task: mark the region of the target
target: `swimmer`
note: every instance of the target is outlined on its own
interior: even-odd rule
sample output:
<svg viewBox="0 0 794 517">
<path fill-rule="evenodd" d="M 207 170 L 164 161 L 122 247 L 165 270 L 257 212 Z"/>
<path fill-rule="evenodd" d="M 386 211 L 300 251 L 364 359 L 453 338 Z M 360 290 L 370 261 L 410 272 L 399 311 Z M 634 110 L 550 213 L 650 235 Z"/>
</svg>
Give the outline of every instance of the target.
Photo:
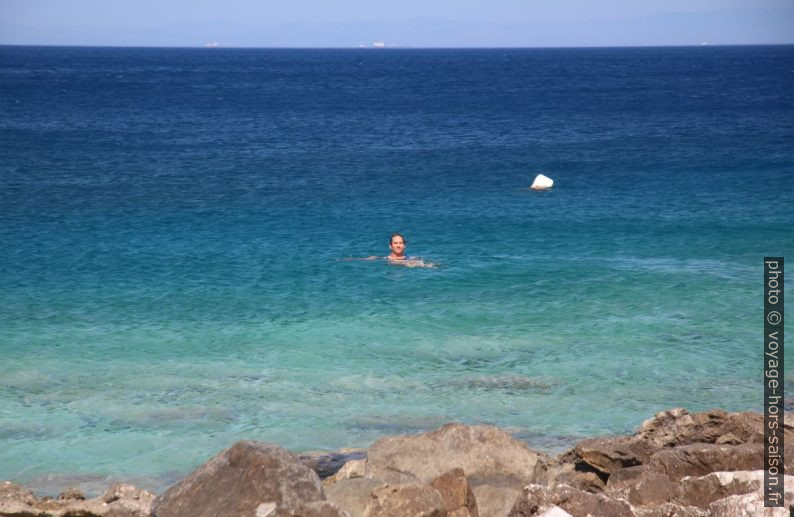
<svg viewBox="0 0 794 517">
<path fill-rule="evenodd" d="M 392 261 L 406 260 L 407 258 L 404 253 L 405 251 L 405 241 L 404 236 L 398 233 L 394 233 L 391 237 L 389 247 L 391 251 L 390 255 L 387 256 L 386 259 Z"/>
<path fill-rule="evenodd" d="M 390 239 L 389 247 L 392 252 L 384 258 L 390 261 L 399 261 L 408 260 L 404 253 L 405 251 L 405 241 L 404 236 L 398 233 L 393 233 Z M 375 260 L 382 257 L 372 255 L 366 258 L 365 260 Z"/>
<path fill-rule="evenodd" d="M 405 248 L 406 244 L 404 236 L 398 233 L 393 233 L 390 239 L 389 246 L 391 253 L 387 256 L 383 257 L 374 255 L 363 258 L 353 258 L 339 259 L 344 261 L 371 260 L 385 259 L 390 265 L 397 265 L 414 268 L 416 267 L 427 268 L 437 268 L 439 265 L 429 262 L 425 262 L 421 257 L 409 257 L 405 255 Z"/>
</svg>

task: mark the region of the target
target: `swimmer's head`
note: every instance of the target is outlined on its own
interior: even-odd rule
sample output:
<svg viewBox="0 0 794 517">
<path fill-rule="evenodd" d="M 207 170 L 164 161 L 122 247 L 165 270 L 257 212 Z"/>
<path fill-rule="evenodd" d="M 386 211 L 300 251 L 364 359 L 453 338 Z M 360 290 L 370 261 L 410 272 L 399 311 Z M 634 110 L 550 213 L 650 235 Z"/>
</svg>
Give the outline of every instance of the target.
<svg viewBox="0 0 794 517">
<path fill-rule="evenodd" d="M 391 235 L 389 247 L 395 256 L 402 256 L 404 252 L 405 246 L 405 240 L 403 234 L 395 233 Z"/>
</svg>

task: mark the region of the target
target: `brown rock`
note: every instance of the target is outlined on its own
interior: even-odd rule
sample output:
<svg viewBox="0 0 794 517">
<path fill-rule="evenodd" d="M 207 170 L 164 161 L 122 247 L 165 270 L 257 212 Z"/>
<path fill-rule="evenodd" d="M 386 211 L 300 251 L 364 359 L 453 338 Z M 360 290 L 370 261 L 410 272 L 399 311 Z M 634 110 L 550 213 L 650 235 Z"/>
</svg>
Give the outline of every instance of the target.
<svg viewBox="0 0 794 517">
<path fill-rule="evenodd" d="M 648 463 L 648 468 L 666 474 L 672 481 L 677 482 L 686 476 L 703 476 L 711 472 L 722 471 L 747 470 L 757 470 L 762 468 L 763 454 L 763 444 L 748 443 L 737 445 L 721 445 L 697 443 L 661 450 L 652 456 Z"/>
<path fill-rule="evenodd" d="M 437 490 L 441 495 L 444 501 L 446 511 L 452 513 L 464 513 L 456 511 L 462 508 L 466 509 L 465 515 L 472 517 L 479 517 L 475 496 L 462 469 L 458 468 L 449 471 L 441 475 L 431 482 L 431 486 Z"/>
<path fill-rule="evenodd" d="M 502 430 L 491 426 L 470 426 L 459 424 L 448 424 L 439 429 L 419 435 L 387 437 L 377 441 L 368 451 L 366 477 L 384 480 L 390 482 L 412 481 L 417 479 L 423 483 L 429 483 L 444 472 L 454 468 L 462 468 L 473 485 L 484 484 L 511 484 L 517 488 L 543 476 L 548 459 L 545 454 L 534 451 Z"/>
<path fill-rule="evenodd" d="M 764 477 L 764 470 L 751 471 L 715 472 L 700 477 L 685 477 L 681 480 L 674 498 L 676 502 L 686 505 L 707 509 L 712 502 L 729 496 L 749 493 L 761 489 Z"/>
<path fill-rule="evenodd" d="M 642 465 L 619 470 L 610 476 L 607 486 L 606 494 L 616 498 L 625 499 L 633 505 L 656 505 L 672 500 L 679 486 L 663 473 L 653 470 L 646 465 Z"/>
<path fill-rule="evenodd" d="M 327 500 L 331 501 L 345 511 L 349 513 L 351 517 L 361 517 L 371 499 L 371 494 L 373 490 L 383 484 L 381 481 L 363 478 L 350 478 L 352 479 L 341 480 L 325 488 L 325 493 Z"/>
<path fill-rule="evenodd" d="M 640 447 L 630 438 L 622 437 L 620 438 L 597 438 L 584 440 L 575 446 L 573 451 L 577 459 L 608 476 L 619 469 L 639 465 L 647 459 L 647 451 Z"/>
<path fill-rule="evenodd" d="M 545 482 L 540 484 L 552 485 L 555 484 L 565 484 L 583 490 L 595 493 L 599 493 L 604 491 L 607 485 L 607 479 L 611 479 L 612 475 L 608 477 L 603 473 L 581 461 L 577 463 L 567 462 L 557 458 L 548 468 Z"/>
<path fill-rule="evenodd" d="M 636 466 L 622 469 L 617 471 L 609 477 L 606 488 L 609 493 L 617 497 L 628 498 L 628 490 L 640 482 L 643 475 L 650 469 L 645 465 Z"/>
<path fill-rule="evenodd" d="M 433 488 L 427 485 L 417 484 L 393 485 L 385 484 L 375 489 L 372 493 L 372 498 L 364 512 L 364 517 L 395 517 L 400 516 L 423 517 L 443 517 L 447 515 L 444 506 L 444 502 L 440 494 Z"/>
<path fill-rule="evenodd" d="M 475 495 L 479 514 L 485 517 L 506 517 L 512 509 L 516 500 L 521 496 L 521 490 L 517 489 L 512 486 L 502 486 L 485 484 L 472 487 Z"/>
<path fill-rule="evenodd" d="M 552 487 L 537 485 L 527 485 L 508 516 L 513 517 L 527 517 L 535 515 L 542 507 L 557 506 L 574 516 L 587 515 L 594 517 L 633 517 L 634 513 L 628 502 L 618 499 L 612 499 L 602 494 L 595 494 L 577 489 L 566 485 L 556 485 Z"/>
<path fill-rule="evenodd" d="M 734 440 L 744 443 L 759 443 L 763 441 L 763 416 L 753 412 L 730 413 L 718 409 L 692 414 L 682 408 L 677 408 L 658 413 L 652 418 L 644 422 L 636 435 L 637 439 L 643 440 L 658 448 L 698 443 L 714 443 L 721 437 L 728 434 L 732 434 Z"/>
<path fill-rule="evenodd" d="M 666 475 L 656 472 L 651 471 L 646 473 L 628 491 L 626 499 L 633 505 L 638 505 L 659 504 L 670 501 L 676 493 L 678 485 L 672 481 Z"/>
<path fill-rule="evenodd" d="M 276 503 L 276 510 L 270 514 L 274 517 L 291 516 L 300 505 L 324 499 L 320 479 L 314 471 L 300 462 L 293 454 L 277 446 L 250 441 L 242 441 L 223 451 L 200 467 L 186 478 L 170 488 L 154 502 L 153 514 L 158 517 L 182 516 L 186 515 L 215 517 L 253 515 L 261 503 Z"/>
</svg>

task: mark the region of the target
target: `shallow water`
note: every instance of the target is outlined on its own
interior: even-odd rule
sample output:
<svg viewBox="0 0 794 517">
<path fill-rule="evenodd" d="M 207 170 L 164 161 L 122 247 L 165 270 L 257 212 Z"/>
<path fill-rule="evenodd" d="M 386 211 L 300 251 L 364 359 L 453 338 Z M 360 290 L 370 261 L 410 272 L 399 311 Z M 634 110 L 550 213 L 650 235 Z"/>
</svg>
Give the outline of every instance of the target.
<svg viewBox="0 0 794 517">
<path fill-rule="evenodd" d="M 500 425 L 538 448 L 556 452 L 584 436 L 629 432 L 659 409 L 761 409 L 762 257 L 794 250 L 794 47 L 750 47 L 646 49 L 321 51 L 317 50 L 121 49 L 1 47 L 0 52 L 0 300 L 0 477 L 46 486 L 59 476 L 137 477 L 160 487 L 239 438 L 265 440 L 296 450 L 366 446 L 383 435 L 427 430 L 452 420 Z M 386 254 L 391 232 L 405 233 L 409 253 L 441 267 L 408 268 L 344 258 Z M 539 171 L 556 180 L 553 190 L 537 193 L 527 188 Z"/>
</svg>

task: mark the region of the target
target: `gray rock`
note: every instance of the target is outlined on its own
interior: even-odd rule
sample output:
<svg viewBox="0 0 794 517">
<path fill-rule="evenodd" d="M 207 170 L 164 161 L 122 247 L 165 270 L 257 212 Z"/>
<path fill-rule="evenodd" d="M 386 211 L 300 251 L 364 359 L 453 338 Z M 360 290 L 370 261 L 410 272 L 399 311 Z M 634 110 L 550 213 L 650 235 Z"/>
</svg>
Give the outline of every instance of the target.
<svg viewBox="0 0 794 517">
<path fill-rule="evenodd" d="M 153 514 L 158 517 L 200 516 L 215 517 L 253 515 L 261 503 L 276 503 L 276 508 L 271 517 L 291 517 L 301 505 L 322 500 L 323 494 L 320 479 L 314 471 L 302 463 L 291 453 L 277 446 L 250 441 L 241 441 L 217 455 L 180 482 L 170 488 L 154 502 Z"/>
<path fill-rule="evenodd" d="M 352 517 L 362 517 L 367 505 L 370 501 L 372 491 L 383 484 L 381 481 L 377 480 L 362 478 L 350 478 L 352 479 L 341 480 L 329 486 L 325 487 L 325 493 L 327 500 L 332 502 L 345 511 Z"/>
<path fill-rule="evenodd" d="M 364 517 L 395 517 L 399 516 L 422 517 L 445 517 L 447 513 L 444 506 L 444 502 L 438 491 L 427 485 L 417 484 L 390 485 L 386 484 L 373 490 L 370 501 L 364 512 Z"/>
<path fill-rule="evenodd" d="M 70 487 L 61 492 L 58 497 L 59 500 L 84 500 L 86 499 L 85 495 L 83 491 L 76 487 Z"/>
<path fill-rule="evenodd" d="M 356 460 L 351 460 L 346 463 L 333 475 L 323 480 L 323 486 L 327 488 L 340 480 L 364 477 L 366 465 L 366 459 L 354 459 Z"/>
<path fill-rule="evenodd" d="M 602 494 L 595 494 L 577 489 L 566 485 L 557 485 L 550 487 L 532 484 L 525 487 L 521 495 L 516 502 L 509 515 L 511 517 L 530 517 L 539 512 L 542 507 L 557 506 L 574 516 L 587 515 L 594 517 L 633 517 L 634 513 L 630 504 L 623 500 L 610 498 Z"/>
<path fill-rule="evenodd" d="M 735 495 L 720 499 L 710 504 L 709 509 L 709 517 L 765 516 L 763 517 L 787 517 L 789 514 L 789 508 L 794 502 L 794 492 L 790 492 L 786 491 L 784 495 L 784 507 L 770 508 L 765 508 L 763 494 L 759 491 L 747 494 L 739 495 Z"/>
<path fill-rule="evenodd" d="M 69 516 L 78 517 L 148 517 L 151 512 L 151 506 L 156 495 L 129 485 L 117 485 L 111 488 L 101 497 L 90 499 L 78 499 L 79 494 L 74 492 L 58 499 L 45 498 L 41 499 L 36 498 L 31 492 L 9 482 L 5 482 L 0 487 L 0 515 L 16 516 L 57 517 Z"/>
<path fill-rule="evenodd" d="M 568 512 L 557 506 L 552 505 L 552 506 L 541 508 L 537 512 L 536 517 L 573 517 Z"/>
<path fill-rule="evenodd" d="M 491 426 L 470 426 L 459 424 L 447 424 L 439 429 L 418 435 L 387 437 L 379 440 L 369 449 L 366 467 L 366 477 L 392 482 L 416 482 L 429 483 L 443 473 L 454 468 L 462 468 L 473 485 L 484 484 L 508 484 L 517 487 L 543 477 L 548 459 L 545 454 L 534 451 L 502 430 Z"/>
<path fill-rule="evenodd" d="M 709 513 L 696 507 L 684 506 L 674 503 L 667 502 L 657 505 L 651 505 L 634 507 L 634 511 L 637 517 L 707 517 Z"/>
<path fill-rule="evenodd" d="M 329 501 L 315 501 L 302 506 L 297 514 L 300 517 L 350 517 L 349 514 L 341 509 L 335 504 Z"/>
<path fill-rule="evenodd" d="M 501 486 L 484 484 L 473 487 L 479 513 L 482 517 L 506 517 L 512 509 L 516 501 L 521 496 L 521 490 L 510 486 Z"/>
<path fill-rule="evenodd" d="M 441 495 L 444 502 L 446 511 L 450 514 L 461 515 L 468 517 L 479 517 L 479 514 L 475 496 L 462 469 L 457 468 L 449 471 L 441 475 L 431 482 L 431 486 L 437 490 Z M 461 510 L 465 508 L 465 512 Z"/>
<path fill-rule="evenodd" d="M 153 493 L 143 490 L 131 485 L 123 484 L 112 485 L 104 494 L 97 498 L 109 508 L 107 517 L 149 517 L 156 497 Z"/>
</svg>

